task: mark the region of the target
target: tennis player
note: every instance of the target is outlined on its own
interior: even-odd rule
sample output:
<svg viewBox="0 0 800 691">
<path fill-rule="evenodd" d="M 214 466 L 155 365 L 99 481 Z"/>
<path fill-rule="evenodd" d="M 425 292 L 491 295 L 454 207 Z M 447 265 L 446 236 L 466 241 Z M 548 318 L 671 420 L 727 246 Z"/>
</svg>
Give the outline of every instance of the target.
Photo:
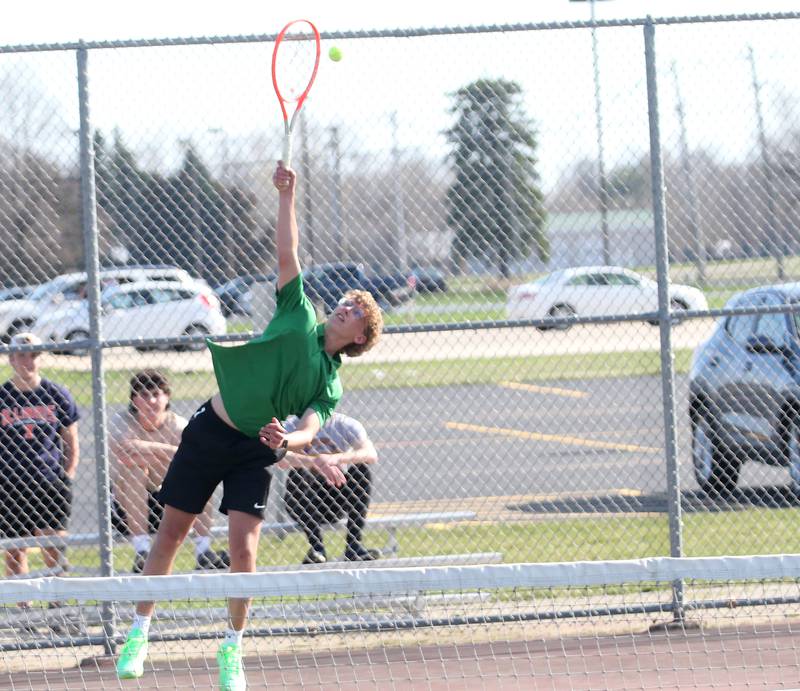
<svg viewBox="0 0 800 691">
<path fill-rule="evenodd" d="M 368 351 L 379 339 L 383 324 L 380 310 L 371 294 L 363 291 L 348 291 L 325 324 L 316 324 L 316 312 L 304 292 L 298 254 L 298 231 L 295 212 L 296 173 L 279 162 L 272 180 L 279 194 L 276 246 L 278 265 L 276 312 L 261 336 L 243 345 L 228 347 L 209 342 L 219 392 L 194 411 L 165 477 L 159 497 L 165 506 L 164 516 L 143 569 L 144 576 L 170 574 L 177 551 L 219 482 L 224 488 L 220 510 L 228 515 L 230 572 L 255 572 L 258 541 L 270 482 L 269 466 L 276 462 L 276 450 L 299 451 L 312 442 L 322 425 L 327 421 L 343 393 L 338 374 L 342 353 L 352 357 Z M 242 640 L 250 599 L 229 600 L 229 626 L 217 654 L 221 689 L 238 691 L 247 687 L 242 664 Z M 135 678 L 142 675 L 154 602 L 138 602 L 132 627 L 117 661 L 119 678 Z M 291 433 L 278 422 L 294 414 L 301 418 Z"/>
</svg>

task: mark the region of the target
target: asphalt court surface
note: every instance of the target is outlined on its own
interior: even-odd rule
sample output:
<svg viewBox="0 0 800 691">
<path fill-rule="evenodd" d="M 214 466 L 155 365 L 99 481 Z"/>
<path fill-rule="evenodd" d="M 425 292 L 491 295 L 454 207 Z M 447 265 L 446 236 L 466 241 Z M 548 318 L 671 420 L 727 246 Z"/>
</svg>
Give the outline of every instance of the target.
<svg viewBox="0 0 800 691">
<path fill-rule="evenodd" d="M 249 688 L 364 691 L 405 690 L 554 689 L 560 690 L 652 688 L 657 689 L 795 689 L 799 670 L 795 647 L 796 634 L 788 624 L 770 627 L 768 635 L 755 630 L 718 630 L 682 629 L 609 636 L 591 636 L 520 641 L 393 647 L 332 652 L 321 649 L 312 653 L 251 656 L 244 660 Z M 119 682 L 108 658 L 99 663 L 89 657 L 79 666 L 42 672 L 22 672 L 0 676 L 0 689 L 135 689 L 216 688 L 217 674 L 213 659 L 176 659 L 147 666 L 143 678 Z"/>
<path fill-rule="evenodd" d="M 429 510 L 453 500 L 478 502 L 482 499 L 510 497 L 506 508 L 523 513 L 576 513 L 661 512 L 666 510 L 666 478 L 660 377 L 607 378 L 530 383 L 513 381 L 511 372 L 499 385 L 471 385 L 347 391 L 338 409 L 363 421 L 378 449 L 381 461 L 374 467 L 374 508 L 389 504 L 400 512 L 426 503 Z M 676 427 L 680 480 L 686 510 L 718 510 L 737 507 L 737 500 L 718 506 L 701 496 L 693 476 L 685 376 L 676 377 Z M 738 504 L 765 506 L 795 505 L 795 500 L 784 491 L 789 478 L 786 470 L 748 462 L 743 468 Z M 91 531 L 97 523 L 95 472 L 91 439 L 84 432 L 81 464 L 76 481 L 72 531 Z M 188 417 L 202 401 L 174 401 L 174 409 Z M 83 410 L 82 424 L 88 431 L 92 423 L 89 410 Z M 527 504 L 513 499 L 522 495 L 534 497 Z"/>
</svg>

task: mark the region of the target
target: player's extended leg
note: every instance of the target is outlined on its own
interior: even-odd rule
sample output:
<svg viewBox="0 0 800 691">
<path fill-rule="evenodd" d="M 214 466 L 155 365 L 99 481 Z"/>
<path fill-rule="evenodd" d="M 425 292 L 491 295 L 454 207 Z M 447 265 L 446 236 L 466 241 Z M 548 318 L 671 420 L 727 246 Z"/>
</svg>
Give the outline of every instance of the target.
<svg viewBox="0 0 800 691">
<path fill-rule="evenodd" d="M 144 566 L 143 575 L 166 575 L 172 572 L 176 555 L 192 527 L 196 518 L 196 514 L 186 512 L 167 504 L 152 547 Z M 137 604 L 136 610 L 138 614 L 152 614 L 154 603 L 142 602 Z"/>
<path fill-rule="evenodd" d="M 196 518 L 195 514 L 185 512 L 166 504 L 155 541 L 144 565 L 143 575 L 166 575 L 172 572 L 175 556 L 189 532 Z M 120 678 L 139 678 L 143 673 L 143 668 L 147 653 L 147 644 L 150 622 L 155 606 L 154 601 L 143 601 L 136 604 L 136 613 L 131 630 L 121 651 L 117 663 L 117 673 Z"/>
<path fill-rule="evenodd" d="M 231 598 L 228 603 L 230 627 L 226 633 L 225 640 L 218 650 L 217 655 L 219 670 L 220 688 L 226 691 L 240 691 L 246 688 L 246 680 L 242 664 L 242 638 L 250 602 L 248 598 Z M 261 516 L 229 509 L 229 550 L 231 562 L 230 572 L 249 573 L 256 571 L 256 558 L 262 520 Z"/>
</svg>

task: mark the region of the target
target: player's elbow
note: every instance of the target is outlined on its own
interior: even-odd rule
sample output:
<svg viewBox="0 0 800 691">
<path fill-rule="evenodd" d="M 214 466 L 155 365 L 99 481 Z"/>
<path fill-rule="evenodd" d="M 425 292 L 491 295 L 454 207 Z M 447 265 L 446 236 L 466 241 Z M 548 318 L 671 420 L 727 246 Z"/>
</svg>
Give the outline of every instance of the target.
<svg viewBox="0 0 800 691">
<path fill-rule="evenodd" d="M 300 271 L 300 266 L 298 257 L 296 253 L 281 253 L 278 257 L 278 272 L 281 277 L 285 277 L 294 278 Z"/>
</svg>

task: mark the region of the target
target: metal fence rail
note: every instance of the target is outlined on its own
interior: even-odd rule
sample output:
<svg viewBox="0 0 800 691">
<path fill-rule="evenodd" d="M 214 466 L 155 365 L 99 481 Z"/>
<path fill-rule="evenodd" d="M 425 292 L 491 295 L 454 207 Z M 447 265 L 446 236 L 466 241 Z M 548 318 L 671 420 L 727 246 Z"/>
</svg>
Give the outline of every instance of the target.
<svg viewBox="0 0 800 691">
<path fill-rule="evenodd" d="M 799 13 L 777 14 L 323 33 L 324 43 L 342 47 L 342 63 L 324 62 L 295 139 L 302 260 L 307 268 L 344 264 L 368 277 L 396 281 L 398 294 L 386 299 L 386 335 L 374 352 L 345 364 L 342 411 L 362 421 L 379 449 L 371 511 L 378 519 L 464 512 L 469 521 L 424 520 L 397 529 L 398 556 L 418 559 L 502 552 L 505 561 L 558 561 L 796 551 L 793 526 L 800 480 L 797 361 L 798 289 L 729 300 L 748 289 L 800 279 L 800 80 L 794 70 Z M 127 490 L 111 443 L 130 397 L 128 381 L 137 371 L 156 367 L 171 381 L 173 410 L 185 418 L 216 390 L 204 339 L 238 342 L 260 333 L 269 315 L 276 197 L 270 179 L 283 131 L 267 74 L 274 34 L 0 47 L 0 278 L 7 285 L 36 285 L 30 299 L 0 301 L 0 354 L 41 350 L 44 376 L 68 387 L 78 402 L 81 460 L 74 482 L 70 534 L 97 534 L 96 544 L 69 547 L 72 568 L 107 575 L 128 571 L 134 551 L 119 539 L 114 515 Z M 260 562 L 278 567 L 301 561 L 307 547 L 299 534 L 265 537 Z M 727 383 L 712 382 L 697 348 L 726 324 L 732 340 L 715 354 Z M 285 520 L 279 481 L 270 500 L 271 519 Z M 40 335 L 44 345 L 6 344 L 22 330 Z M 187 549 L 178 570 L 195 566 Z M 330 535 L 332 554 L 341 548 L 341 536 Z M 30 568 L 48 568 L 34 551 Z M 682 612 L 680 583 L 672 610 Z M 532 281 L 559 271 L 551 282 Z"/>
</svg>

